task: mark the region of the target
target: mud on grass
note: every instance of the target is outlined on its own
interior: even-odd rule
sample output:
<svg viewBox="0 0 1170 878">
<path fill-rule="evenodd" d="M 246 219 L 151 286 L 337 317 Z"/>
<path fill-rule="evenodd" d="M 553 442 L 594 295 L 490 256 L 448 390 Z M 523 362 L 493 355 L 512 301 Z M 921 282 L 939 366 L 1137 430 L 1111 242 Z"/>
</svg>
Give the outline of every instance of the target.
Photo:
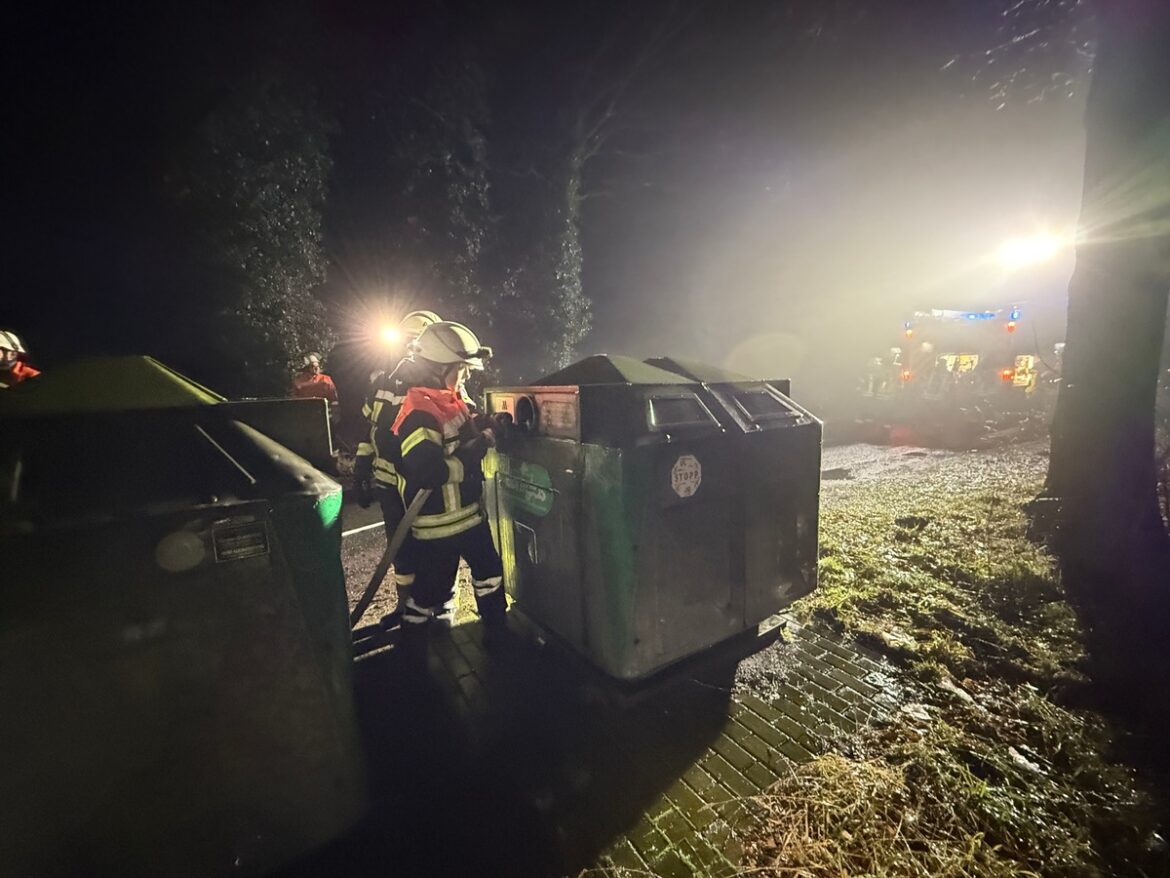
<svg viewBox="0 0 1170 878">
<path fill-rule="evenodd" d="M 1157 803 L 1132 769 L 1110 758 L 1117 730 L 1096 713 L 1066 706 L 1061 693 L 1086 681 L 1081 633 L 1075 616 L 1064 600 L 1055 565 L 1043 547 L 1029 541 L 1024 507 L 1040 487 L 1046 461 L 1041 448 L 1031 447 L 934 459 L 892 478 L 826 484 L 822 495 L 820 589 L 794 607 L 798 618 L 849 633 L 890 656 L 904 670 L 910 701 L 901 711 L 795 770 L 756 802 L 756 818 L 745 838 L 745 869 L 762 874 L 833 878 L 848 876 L 1170 876 Z"/>
</svg>

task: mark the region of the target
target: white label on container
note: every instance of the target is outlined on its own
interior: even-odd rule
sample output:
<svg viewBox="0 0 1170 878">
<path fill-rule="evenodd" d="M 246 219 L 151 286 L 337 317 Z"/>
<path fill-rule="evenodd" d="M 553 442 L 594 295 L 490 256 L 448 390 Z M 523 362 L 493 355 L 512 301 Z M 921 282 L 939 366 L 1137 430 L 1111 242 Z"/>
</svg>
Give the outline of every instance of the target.
<svg viewBox="0 0 1170 878">
<path fill-rule="evenodd" d="M 693 496 L 701 485 L 702 477 L 702 470 L 701 463 L 694 455 L 686 454 L 679 457 L 674 464 L 671 471 L 671 487 L 678 496 L 684 498 Z"/>
<path fill-rule="evenodd" d="M 262 521 L 248 524 L 214 528 L 213 533 L 213 542 L 216 561 L 220 563 L 238 560 L 256 556 L 269 554 L 269 544 L 265 523 Z"/>
</svg>

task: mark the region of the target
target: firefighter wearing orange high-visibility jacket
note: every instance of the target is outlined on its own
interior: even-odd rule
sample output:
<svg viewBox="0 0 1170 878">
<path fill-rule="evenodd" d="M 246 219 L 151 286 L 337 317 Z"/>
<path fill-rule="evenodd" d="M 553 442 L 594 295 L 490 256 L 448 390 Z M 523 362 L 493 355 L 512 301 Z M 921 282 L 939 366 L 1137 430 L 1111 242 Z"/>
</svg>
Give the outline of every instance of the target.
<svg viewBox="0 0 1170 878">
<path fill-rule="evenodd" d="M 22 341 L 16 333 L 6 330 L 0 330 L 0 390 L 8 389 L 40 374 L 38 370 L 26 364 L 27 352 Z"/>
<path fill-rule="evenodd" d="M 485 640 L 490 644 L 504 638 L 506 601 L 502 583 L 503 568 L 482 505 L 483 480 L 482 459 L 508 425 L 507 420 L 473 415 L 462 396 L 462 387 L 472 370 L 481 370 L 490 352 L 469 328 L 456 323 L 442 322 L 425 328 L 414 345 L 414 360 L 428 373 L 426 383 L 410 389 L 393 425 L 398 442 L 397 466 L 404 503 L 408 506 L 421 489 L 432 490 L 413 525 L 415 580 L 402 612 L 403 644 L 407 651 L 425 647 L 426 628 L 435 624 L 450 626 L 454 615 L 454 586 L 461 556 L 470 567 L 477 608 L 485 628 Z"/>
</svg>

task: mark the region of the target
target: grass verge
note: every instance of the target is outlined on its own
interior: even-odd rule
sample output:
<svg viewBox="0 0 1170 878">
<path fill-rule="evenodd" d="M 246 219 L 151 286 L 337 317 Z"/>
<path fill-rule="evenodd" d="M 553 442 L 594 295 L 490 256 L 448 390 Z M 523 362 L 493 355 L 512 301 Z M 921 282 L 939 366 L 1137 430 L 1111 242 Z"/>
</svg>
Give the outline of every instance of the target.
<svg viewBox="0 0 1170 878">
<path fill-rule="evenodd" d="M 822 504 L 821 588 L 795 608 L 799 617 L 852 635 L 887 654 L 905 669 L 914 701 L 888 720 L 796 770 L 757 802 L 758 819 L 745 842 L 745 868 L 755 873 L 823 878 L 851 876 L 1149 876 L 1170 874 L 1170 863 L 1158 827 L 1155 800 L 1142 788 L 1133 770 L 1110 757 L 1117 733 L 1100 715 L 1068 706 L 1064 694 L 1086 682 L 1080 628 L 1064 598 L 1052 558 L 1029 538 L 1024 506 L 1040 487 L 1045 459 L 1034 447 L 932 460 L 880 478 L 827 484 Z"/>
</svg>

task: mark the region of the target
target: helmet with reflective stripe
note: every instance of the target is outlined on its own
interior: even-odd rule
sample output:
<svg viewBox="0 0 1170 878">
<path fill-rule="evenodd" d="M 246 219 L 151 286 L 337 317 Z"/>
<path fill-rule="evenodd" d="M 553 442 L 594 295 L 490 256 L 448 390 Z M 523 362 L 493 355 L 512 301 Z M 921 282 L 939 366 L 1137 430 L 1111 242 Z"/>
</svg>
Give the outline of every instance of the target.
<svg viewBox="0 0 1170 878">
<path fill-rule="evenodd" d="M 7 330 L 0 330 L 0 350 L 6 350 L 14 352 L 18 354 L 25 354 L 27 352 L 19 336 L 14 332 Z"/>
<path fill-rule="evenodd" d="M 441 317 L 433 311 L 419 310 L 408 313 L 400 322 L 399 329 L 408 339 L 416 339 L 428 326 L 442 322 Z"/>
<path fill-rule="evenodd" d="M 440 365 L 453 365 L 459 363 L 466 365 L 473 370 L 482 370 L 486 359 L 491 358 L 492 352 L 490 348 L 482 346 L 474 332 L 462 324 L 443 321 L 427 326 L 411 346 L 411 350 L 418 358 Z"/>
</svg>

